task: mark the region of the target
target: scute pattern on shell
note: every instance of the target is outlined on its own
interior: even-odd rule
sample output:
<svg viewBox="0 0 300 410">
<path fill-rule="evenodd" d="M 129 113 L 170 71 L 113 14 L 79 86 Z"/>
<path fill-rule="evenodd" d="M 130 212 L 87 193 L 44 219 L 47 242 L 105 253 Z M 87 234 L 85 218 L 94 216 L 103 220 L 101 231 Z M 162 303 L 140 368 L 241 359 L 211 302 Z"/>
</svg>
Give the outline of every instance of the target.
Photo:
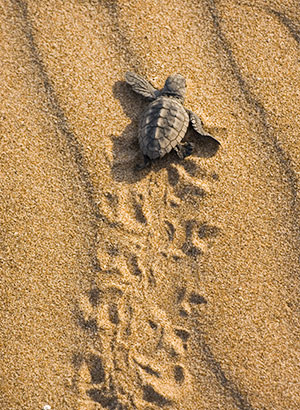
<svg viewBox="0 0 300 410">
<path fill-rule="evenodd" d="M 184 137 L 188 127 L 189 121 L 189 116 L 180 101 L 175 98 L 161 96 L 151 103 L 150 104 L 144 113 L 140 124 L 139 135 L 139 141 L 142 152 L 151 159 L 156 159 L 162 157 L 173 149 Z"/>
</svg>

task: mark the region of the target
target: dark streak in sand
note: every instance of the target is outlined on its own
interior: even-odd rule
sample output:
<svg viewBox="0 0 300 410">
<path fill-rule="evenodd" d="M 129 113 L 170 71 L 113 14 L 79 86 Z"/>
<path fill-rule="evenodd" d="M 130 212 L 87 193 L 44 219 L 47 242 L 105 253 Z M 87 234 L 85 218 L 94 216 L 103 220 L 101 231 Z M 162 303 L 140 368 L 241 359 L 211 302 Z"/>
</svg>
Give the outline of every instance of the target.
<svg viewBox="0 0 300 410">
<path fill-rule="evenodd" d="M 286 27 L 290 34 L 299 45 L 300 43 L 300 28 L 296 26 L 295 22 L 294 22 L 285 15 L 284 14 L 270 8 L 265 8 L 266 12 L 270 14 L 275 16 L 279 21 L 282 24 Z"/>
<path fill-rule="evenodd" d="M 112 38 L 112 43 L 116 49 L 119 54 L 120 52 L 122 56 L 126 65 L 134 69 L 142 75 L 142 74 L 146 75 L 145 71 L 142 69 L 141 60 L 136 54 L 133 50 L 131 45 L 130 40 L 126 34 L 125 28 L 121 27 L 120 22 L 119 15 L 120 13 L 118 1 L 114 0 L 98 0 L 99 4 L 106 8 L 111 20 L 111 25 L 112 31 L 116 34 L 117 42 L 115 38 Z"/>
<path fill-rule="evenodd" d="M 286 176 L 289 185 L 293 200 L 291 205 L 293 209 L 296 205 L 297 197 L 297 177 L 291 165 L 292 162 L 289 156 L 279 144 L 275 136 L 271 134 L 266 111 L 263 105 L 251 92 L 246 82 L 243 77 L 236 61 L 229 43 L 224 34 L 221 27 L 221 17 L 220 17 L 214 0 L 206 0 L 208 9 L 211 16 L 213 25 L 219 40 L 222 49 L 225 53 L 232 70 L 232 72 L 237 81 L 246 101 L 252 108 L 263 128 L 265 137 L 262 142 L 263 144 L 276 153 L 279 162 Z"/>
<path fill-rule="evenodd" d="M 292 235 L 299 249 L 299 234 L 300 230 L 299 219 L 298 180 L 297 175 L 292 166 L 292 160 L 289 155 L 281 146 L 276 137 L 270 130 L 267 113 L 262 103 L 258 101 L 250 90 L 248 85 L 242 75 L 234 56 L 229 43 L 221 28 L 221 20 L 214 0 L 206 0 L 209 12 L 211 16 L 214 27 L 222 48 L 226 55 L 232 70 L 232 72 L 237 81 L 246 101 L 253 109 L 254 114 L 262 126 L 264 133 L 264 138 L 260 141 L 268 150 L 269 155 L 273 155 L 274 159 L 278 161 L 285 177 L 285 181 L 289 188 L 292 197 L 290 205 L 291 213 L 291 217 L 293 222 Z M 299 43 L 299 30 L 293 22 L 281 13 L 269 8 L 264 8 L 265 11 L 276 16 L 283 25 L 287 28 L 294 39 Z"/>
<path fill-rule="evenodd" d="M 224 372 L 221 367 L 220 363 L 216 360 L 208 344 L 207 345 L 202 337 L 200 344 L 206 361 L 210 369 L 214 374 L 217 380 L 223 387 L 225 391 L 229 393 L 237 407 L 241 410 L 254 410 L 254 408 L 250 405 L 245 397 L 241 393 L 232 381 L 227 378 Z"/>
<path fill-rule="evenodd" d="M 43 86 L 47 104 L 49 108 L 54 126 L 57 128 L 64 140 L 75 163 L 80 182 L 90 207 L 91 213 L 93 219 L 89 221 L 90 223 L 94 238 L 90 247 L 87 251 L 90 259 L 92 271 L 97 272 L 101 271 L 100 265 L 97 258 L 95 245 L 96 241 L 96 235 L 98 227 L 98 222 L 101 218 L 97 205 L 94 199 L 94 190 L 91 182 L 89 173 L 86 168 L 83 149 L 73 133 L 70 129 L 64 112 L 60 105 L 52 83 L 48 75 L 38 47 L 34 38 L 32 24 L 29 15 L 27 5 L 23 0 L 13 0 L 18 9 L 23 25 L 23 30 L 31 56 L 34 69 L 40 79 Z"/>
</svg>

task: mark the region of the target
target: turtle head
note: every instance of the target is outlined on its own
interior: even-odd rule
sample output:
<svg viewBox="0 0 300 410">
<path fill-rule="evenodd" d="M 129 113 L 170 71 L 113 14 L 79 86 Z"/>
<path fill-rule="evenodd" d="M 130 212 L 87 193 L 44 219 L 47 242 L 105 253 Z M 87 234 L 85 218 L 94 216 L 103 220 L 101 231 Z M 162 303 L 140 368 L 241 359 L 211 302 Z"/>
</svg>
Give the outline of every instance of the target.
<svg viewBox="0 0 300 410">
<path fill-rule="evenodd" d="M 162 90 L 161 91 L 161 95 L 168 95 L 177 97 L 184 101 L 186 89 L 186 82 L 185 78 L 181 75 L 180 74 L 176 74 L 168 77 Z"/>
</svg>

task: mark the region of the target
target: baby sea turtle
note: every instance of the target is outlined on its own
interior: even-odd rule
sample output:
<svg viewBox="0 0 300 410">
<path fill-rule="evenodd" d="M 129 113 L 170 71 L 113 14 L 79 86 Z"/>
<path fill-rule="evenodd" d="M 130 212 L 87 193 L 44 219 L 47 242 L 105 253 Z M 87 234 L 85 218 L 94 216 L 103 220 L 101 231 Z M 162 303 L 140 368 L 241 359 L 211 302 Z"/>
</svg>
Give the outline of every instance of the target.
<svg viewBox="0 0 300 410">
<path fill-rule="evenodd" d="M 137 74 L 128 71 L 125 75 L 125 79 L 135 92 L 140 94 L 151 101 L 142 116 L 139 128 L 138 138 L 141 150 L 144 156 L 144 162 L 138 167 L 141 169 L 148 165 L 153 160 L 162 157 L 173 149 L 181 159 L 191 154 L 193 150 L 193 144 L 188 142 L 183 143 L 181 142 L 185 135 L 190 122 L 194 129 L 198 134 L 212 138 L 219 144 L 217 140 L 209 134 L 203 129 L 201 120 L 198 116 L 183 106 L 186 89 L 186 80 L 182 75 L 178 74 L 172 75 L 168 77 L 163 88 L 160 90 L 155 89 L 147 80 Z"/>
</svg>

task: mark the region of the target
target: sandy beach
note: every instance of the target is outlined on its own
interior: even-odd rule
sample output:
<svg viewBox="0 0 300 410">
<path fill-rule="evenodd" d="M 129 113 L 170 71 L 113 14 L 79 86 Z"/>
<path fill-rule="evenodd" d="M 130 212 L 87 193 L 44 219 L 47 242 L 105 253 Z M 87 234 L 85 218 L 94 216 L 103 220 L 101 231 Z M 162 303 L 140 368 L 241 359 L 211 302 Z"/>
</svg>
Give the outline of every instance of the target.
<svg viewBox="0 0 300 410">
<path fill-rule="evenodd" d="M 218 410 L 296 410 L 300 409 L 299 232 L 300 120 L 300 9 L 297 0 L 130 0 L 44 0 L 0 0 L 0 195 L 0 325 L 0 408 L 4 410 L 43 410 L 47 404 L 53 410 Z M 186 139 L 195 145 L 193 154 L 182 160 L 172 152 L 141 171 L 135 170 L 142 157 L 137 138 L 139 119 L 148 102 L 133 92 L 123 79 L 128 70 L 142 75 L 160 90 L 169 74 L 180 73 L 188 80 L 185 107 L 200 116 L 205 130 L 221 142 L 220 146 L 189 128 Z"/>
</svg>

